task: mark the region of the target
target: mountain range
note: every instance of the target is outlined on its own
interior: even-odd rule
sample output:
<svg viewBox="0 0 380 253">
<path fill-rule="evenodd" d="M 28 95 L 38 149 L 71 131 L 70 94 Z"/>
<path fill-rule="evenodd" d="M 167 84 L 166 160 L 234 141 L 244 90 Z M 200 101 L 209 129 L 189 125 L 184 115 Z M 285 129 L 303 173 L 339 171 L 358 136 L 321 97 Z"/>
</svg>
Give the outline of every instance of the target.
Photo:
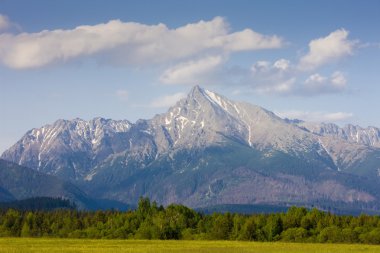
<svg viewBox="0 0 380 253">
<path fill-rule="evenodd" d="M 336 207 L 376 211 L 380 211 L 380 129 L 375 127 L 364 128 L 351 125 L 340 127 L 334 124 L 305 122 L 298 120 L 283 119 L 261 107 L 242 102 L 233 101 L 196 85 L 185 98 L 179 101 L 166 112 L 147 120 L 139 120 L 134 123 L 128 121 L 97 118 L 87 121 L 81 119 L 61 120 L 29 131 L 16 143 L 1 155 L 1 159 L 26 168 L 42 177 L 49 177 L 69 185 L 83 196 L 129 204 L 135 204 L 140 196 L 148 196 L 161 204 L 178 203 L 199 208 L 221 205 L 304 205 L 325 208 Z M 24 194 L 15 196 L 5 185 L 14 179 L 0 180 L 0 199 L 24 198 Z M 76 198 L 62 190 L 63 195 L 75 200 Z M 30 187 L 26 181 L 23 186 L 27 192 Z"/>
</svg>

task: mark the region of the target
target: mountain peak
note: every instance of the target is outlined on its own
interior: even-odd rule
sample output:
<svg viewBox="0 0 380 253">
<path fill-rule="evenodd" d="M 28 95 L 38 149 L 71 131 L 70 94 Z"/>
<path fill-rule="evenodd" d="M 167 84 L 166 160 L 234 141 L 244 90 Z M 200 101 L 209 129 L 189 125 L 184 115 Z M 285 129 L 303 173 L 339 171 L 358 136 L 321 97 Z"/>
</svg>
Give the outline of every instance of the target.
<svg viewBox="0 0 380 253">
<path fill-rule="evenodd" d="M 233 103 L 226 98 L 218 94 L 203 88 L 198 85 L 197 85 L 192 88 L 188 96 L 189 101 L 190 100 L 197 100 L 198 102 L 202 101 L 206 101 L 212 105 L 219 107 L 225 110 L 226 110 L 226 106 L 227 104 L 231 104 Z"/>
<path fill-rule="evenodd" d="M 193 97 L 204 96 L 204 92 L 205 90 L 198 85 L 194 86 L 191 90 L 188 95 L 188 97 Z"/>
<path fill-rule="evenodd" d="M 193 86 L 192 91 L 200 91 L 205 90 L 203 88 L 198 85 L 194 85 L 196 86 Z"/>
</svg>

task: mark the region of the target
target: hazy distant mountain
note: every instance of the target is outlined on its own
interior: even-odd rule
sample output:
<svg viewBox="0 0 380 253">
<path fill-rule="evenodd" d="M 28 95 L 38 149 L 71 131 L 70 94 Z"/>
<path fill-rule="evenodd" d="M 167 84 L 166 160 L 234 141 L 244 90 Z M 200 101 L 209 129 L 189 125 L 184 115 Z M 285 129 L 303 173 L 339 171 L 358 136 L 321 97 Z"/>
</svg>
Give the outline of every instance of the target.
<svg viewBox="0 0 380 253">
<path fill-rule="evenodd" d="M 345 126 L 342 128 L 335 124 L 329 123 L 319 123 L 299 122 L 298 124 L 304 127 L 309 130 L 309 131 L 318 135 L 326 136 L 330 136 L 345 140 L 349 142 L 380 148 L 380 129 L 375 127 L 371 127 L 363 128 L 359 126 L 355 126 L 350 124 Z"/>
<path fill-rule="evenodd" d="M 23 199 L 40 196 L 65 198 L 76 202 L 80 208 L 88 208 L 91 202 L 85 193 L 71 183 L 65 182 L 53 176 L 44 174 L 22 166 L 0 159 L 0 189 L 5 189 L 8 198 L 0 198 L 0 202 Z M 0 196 L 2 196 L 1 192 Z"/>
<path fill-rule="evenodd" d="M 312 133 L 322 137 L 321 138 L 327 151 L 337 167 L 341 170 L 354 174 L 377 178 L 380 177 L 380 129 L 375 127 L 363 128 L 359 126 L 347 125 L 341 128 L 334 124 L 301 122 L 303 123 L 298 123 L 299 126 L 303 127 Z"/>
<path fill-rule="evenodd" d="M 0 188 L 0 202 L 7 202 L 15 200 L 15 199 L 12 195 L 12 194 L 8 192 L 8 191 L 1 187 Z"/>
<path fill-rule="evenodd" d="M 98 118 L 88 121 L 77 119 L 70 121 L 60 120 L 51 125 L 29 131 L 20 141 L 3 153 L 2 158 L 72 182 L 94 196 L 135 204 L 139 196 L 146 195 L 163 203 L 179 202 L 196 207 L 222 204 L 297 203 L 351 206 L 380 209 L 379 181 L 380 167 L 380 152 L 379 129 L 349 126 L 342 128 L 332 124 L 313 124 L 300 121 L 285 120 L 258 106 L 232 101 L 215 93 L 195 86 L 188 95 L 165 113 L 148 120 L 140 120 L 133 124 L 128 121 L 117 121 Z"/>
</svg>

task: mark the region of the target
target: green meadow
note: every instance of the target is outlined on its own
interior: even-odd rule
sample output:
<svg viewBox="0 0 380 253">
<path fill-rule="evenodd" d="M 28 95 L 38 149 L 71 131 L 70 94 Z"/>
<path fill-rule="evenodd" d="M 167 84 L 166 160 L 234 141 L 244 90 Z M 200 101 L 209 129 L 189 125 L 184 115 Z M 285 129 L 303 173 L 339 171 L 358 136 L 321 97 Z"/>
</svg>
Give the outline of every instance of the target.
<svg viewBox="0 0 380 253">
<path fill-rule="evenodd" d="M 225 241 L 173 241 L 151 240 L 101 240 L 79 239 L 57 239 L 35 238 L 0 238 L 0 253 L 80 253 L 84 252 L 99 253 L 122 253 L 126 252 L 141 253 L 219 253 L 277 253 L 281 252 L 288 253 L 347 253 L 380 252 L 380 246 L 370 245 L 346 244 L 326 244 L 292 243 L 277 243 L 247 242 Z"/>
</svg>

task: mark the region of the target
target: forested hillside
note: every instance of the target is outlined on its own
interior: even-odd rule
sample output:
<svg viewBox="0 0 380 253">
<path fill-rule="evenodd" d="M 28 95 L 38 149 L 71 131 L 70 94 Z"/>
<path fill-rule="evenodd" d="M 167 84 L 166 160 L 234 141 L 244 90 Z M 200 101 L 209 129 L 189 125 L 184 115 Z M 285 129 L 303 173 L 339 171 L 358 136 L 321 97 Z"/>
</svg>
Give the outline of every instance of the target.
<svg viewBox="0 0 380 253">
<path fill-rule="evenodd" d="M 160 239 L 213 240 L 241 240 L 264 241 L 313 242 L 332 242 L 380 244 L 380 217 L 364 215 L 356 216 L 340 216 L 320 211 L 316 209 L 308 210 L 306 208 L 292 207 L 285 213 L 244 215 L 231 213 L 206 215 L 193 210 L 181 205 L 170 205 L 165 208 L 149 201 L 147 198 L 141 198 L 137 210 L 125 212 L 115 211 L 100 211 L 90 212 L 64 209 L 52 211 L 20 211 L 13 209 L 3 210 L 0 214 L 0 236 L 7 237 L 50 237 L 73 238 L 95 238 Z"/>
</svg>

